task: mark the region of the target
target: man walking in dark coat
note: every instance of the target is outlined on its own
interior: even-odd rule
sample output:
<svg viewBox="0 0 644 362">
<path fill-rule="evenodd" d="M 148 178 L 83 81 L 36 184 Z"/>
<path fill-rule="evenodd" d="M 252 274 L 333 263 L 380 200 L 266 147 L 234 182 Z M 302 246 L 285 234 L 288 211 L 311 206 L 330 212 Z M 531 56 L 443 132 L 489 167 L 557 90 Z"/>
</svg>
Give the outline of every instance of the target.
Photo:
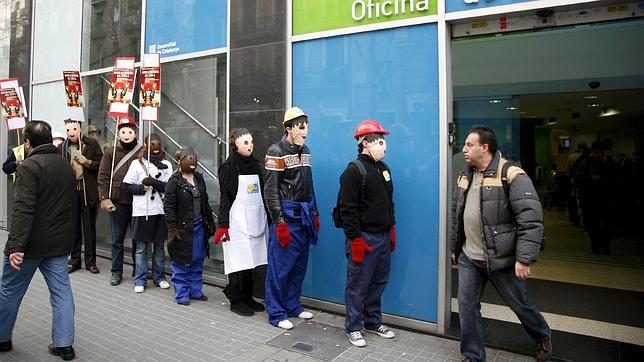
<svg viewBox="0 0 644 362">
<path fill-rule="evenodd" d="M 538 361 L 548 361 L 551 356 L 550 328 L 537 308 L 528 298 L 525 281 L 530 274 L 530 266 L 537 261 L 543 237 L 543 216 L 540 201 L 531 181 L 521 168 L 509 165 L 498 150 L 495 134 L 490 127 L 479 126 L 471 129 L 463 146 L 463 155 L 468 164 L 459 175 L 452 205 L 452 229 L 450 240 L 452 264 L 458 264 L 458 308 L 461 331 L 461 346 L 462 362 L 485 361 L 486 357 L 483 341 L 483 329 L 480 311 L 480 302 L 485 284 L 489 280 L 504 301 L 515 313 L 530 336 L 537 342 L 536 355 Z M 504 166 L 508 173 L 504 177 Z"/>
<path fill-rule="evenodd" d="M 52 142 L 50 125 L 43 121 L 30 121 L 24 128 L 26 158 L 17 169 L 17 176 L 14 188 L 15 192 L 14 209 L 10 234 L 4 250 L 3 272 L 0 287 L 0 353 L 12 350 L 11 338 L 20 305 L 36 270 L 40 270 L 50 291 L 50 300 L 52 307 L 52 335 L 53 343 L 49 345 L 49 352 L 66 360 L 76 358 L 73 347 L 75 326 L 74 321 L 75 306 L 67 269 L 67 256 L 71 250 L 75 235 L 75 226 L 73 222 L 74 204 L 74 174 L 70 165 L 65 159 L 61 158 Z"/>
</svg>

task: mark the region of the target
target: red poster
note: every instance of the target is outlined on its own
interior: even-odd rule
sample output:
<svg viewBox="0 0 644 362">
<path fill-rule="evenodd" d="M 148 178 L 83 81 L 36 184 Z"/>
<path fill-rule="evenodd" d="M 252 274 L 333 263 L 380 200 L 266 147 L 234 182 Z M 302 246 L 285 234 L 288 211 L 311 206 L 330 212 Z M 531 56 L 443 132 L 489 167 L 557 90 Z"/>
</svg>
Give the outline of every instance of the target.
<svg viewBox="0 0 644 362">
<path fill-rule="evenodd" d="M 135 81 L 134 57 L 117 57 L 111 79 L 110 87 L 107 101 L 110 106 L 109 111 L 109 116 L 128 116 L 129 105 L 132 101 L 134 91 Z"/>
<path fill-rule="evenodd" d="M 159 54 L 144 54 L 142 61 L 143 64 L 141 70 L 139 82 L 140 86 L 140 95 L 139 99 L 141 114 L 141 119 L 146 120 L 157 121 L 161 99 L 161 78 L 160 59 Z"/>
<path fill-rule="evenodd" d="M 20 97 L 14 88 L 7 88 L 3 89 L 0 89 L 0 102 L 2 109 L 2 116 L 7 122 L 8 130 L 22 129 L 25 125 L 24 117 L 25 117 L 23 106 Z"/>
<path fill-rule="evenodd" d="M 83 91 L 81 79 L 79 71 L 63 71 L 64 82 L 67 105 L 69 107 L 84 107 Z"/>
</svg>

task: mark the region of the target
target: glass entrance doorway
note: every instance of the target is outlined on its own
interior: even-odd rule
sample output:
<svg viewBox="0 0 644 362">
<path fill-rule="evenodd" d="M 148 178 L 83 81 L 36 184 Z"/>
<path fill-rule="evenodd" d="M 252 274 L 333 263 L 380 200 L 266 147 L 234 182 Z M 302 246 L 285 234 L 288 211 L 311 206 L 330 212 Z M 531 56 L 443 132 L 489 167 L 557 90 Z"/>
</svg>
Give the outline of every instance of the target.
<svg viewBox="0 0 644 362">
<path fill-rule="evenodd" d="M 529 294 L 553 329 L 553 344 L 556 357 L 569 360 L 602 361 L 625 361 L 644 354 L 644 315 L 640 311 L 644 297 L 644 239 L 638 228 L 644 193 L 637 185 L 642 178 L 641 144 L 644 133 L 644 50 L 644 20 L 587 24 L 527 32 L 488 35 L 452 39 L 453 116 L 456 128 L 456 141 L 452 150 L 452 184 L 465 163 L 460 152 L 469 129 L 475 125 L 487 125 L 495 130 L 503 156 L 523 168 L 533 181 L 540 197 L 544 211 L 546 246 L 527 283 Z M 486 344 L 530 354 L 534 354 L 534 344 L 492 287 L 487 285 L 482 302 Z M 457 270 L 453 269 L 451 334 L 460 335 L 456 303 Z"/>
</svg>

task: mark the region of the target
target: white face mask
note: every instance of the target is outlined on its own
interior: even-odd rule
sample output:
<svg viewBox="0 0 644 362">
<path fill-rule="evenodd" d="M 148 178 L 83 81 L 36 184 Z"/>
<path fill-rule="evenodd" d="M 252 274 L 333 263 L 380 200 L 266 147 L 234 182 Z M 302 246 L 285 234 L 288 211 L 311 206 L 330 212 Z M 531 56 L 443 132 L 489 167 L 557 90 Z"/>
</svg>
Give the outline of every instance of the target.
<svg viewBox="0 0 644 362">
<path fill-rule="evenodd" d="M 367 143 L 366 148 L 368 153 L 375 161 L 379 161 L 383 159 L 386 153 L 387 149 L 387 144 L 385 138 L 381 138 L 369 143 Z"/>
<path fill-rule="evenodd" d="M 308 135 L 309 128 L 308 126 L 308 122 L 304 122 L 293 126 L 290 130 L 287 130 L 290 140 L 296 145 L 300 147 L 304 145 L 305 140 Z"/>
<path fill-rule="evenodd" d="M 65 124 L 65 128 L 66 134 L 70 142 L 75 143 L 79 142 L 78 141 L 79 136 L 80 132 L 80 124 L 76 122 L 69 122 Z"/>
<path fill-rule="evenodd" d="M 244 157 L 248 157 L 252 154 L 254 147 L 253 141 L 253 137 L 249 134 L 244 134 L 244 135 L 240 137 L 235 140 L 235 145 L 237 149 L 237 153 Z"/>
<path fill-rule="evenodd" d="M 122 143 L 130 143 L 136 137 L 136 133 L 135 132 L 132 128 L 128 127 L 122 127 L 118 132 L 118 136 Z"/>
</svg>

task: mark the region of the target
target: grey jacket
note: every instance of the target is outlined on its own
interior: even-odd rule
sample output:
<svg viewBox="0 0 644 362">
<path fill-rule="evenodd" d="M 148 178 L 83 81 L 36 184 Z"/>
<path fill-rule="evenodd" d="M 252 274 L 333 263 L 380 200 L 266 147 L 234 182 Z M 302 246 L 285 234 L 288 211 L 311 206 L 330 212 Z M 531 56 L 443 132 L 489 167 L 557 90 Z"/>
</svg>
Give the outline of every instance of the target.
<svg viewBox="0 0 644 362">
<path fill-rule="evenodd" d="M 501 177 L 502 166 L 507 162 L 498 151 L 493 158 L 487 170 L 483 172 L 483 181 L 481 187 L 481 223 L 485 248 L 485 256 L 488 273 L 514 266 L 516 260 L 530 265 L 536 262 L 539 254 L 543 237 L 543 215 L 540 200 L 530 179 L 523 170 L 515 166 L 509 166 L 507 175 L 508 192 L 506 196 Z M 452 224 L 450 238 L 451 251 L 458 257 L 465 242 L 465 235 L 463 221 L 463 216 L 467 195 L 473 175 L 473 169 L 468 165 L 460 174 L 453 196 L 452 209 Z"/>
</svg>

